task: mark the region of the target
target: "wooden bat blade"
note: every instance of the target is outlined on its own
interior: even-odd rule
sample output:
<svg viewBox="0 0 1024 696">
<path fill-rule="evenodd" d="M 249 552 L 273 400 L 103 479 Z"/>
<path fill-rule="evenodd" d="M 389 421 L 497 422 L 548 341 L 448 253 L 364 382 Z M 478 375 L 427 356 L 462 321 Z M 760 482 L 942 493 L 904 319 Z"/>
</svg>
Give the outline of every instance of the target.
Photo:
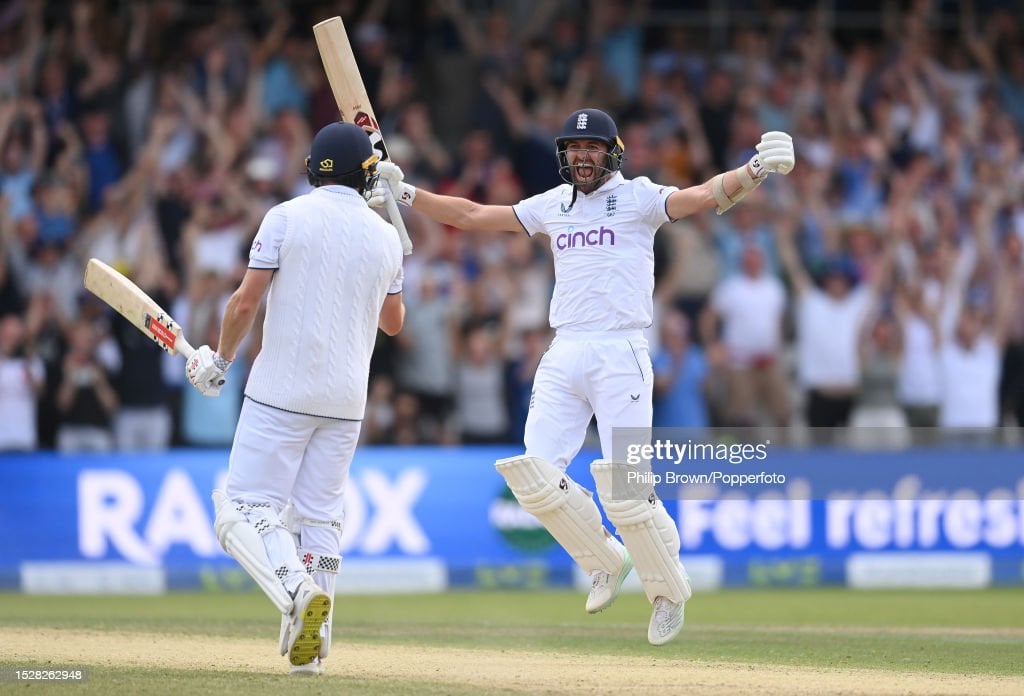
<svg viewBox="0 0 1024 696">
<path fill-rule="evenodd" d="M 116 270 L 98 259 L 92 257 L 87 265 L 84 278 L 84 287 L 101 299 L 170 354 L 182 354 L 187 360 L 195 350 L 184 337 L 178 324 L 151 298 L 134 283 Z"/>
<path fill-rule="evenodd" d="M 325 71 L 342 121 L 353 123 L 363 128 L 366 132 L 381 161 L 390 161 L 390 157 L 377 120 L 372 109 L 343 21 L 340 17 L 333 17 L 314 25 L 313 31 Z M 387 205 L 388 216 L 399 233 L 404 255 L 410 254 L 413 248 L 396 203 L 389 201 Z"/>
<path fill-rule="evenodd" d="M 333 17 L 314 25 L 313 30 L 318 49 L 339 111 L 345 119 L 354 122 L 349 116 L 361 112 L 372 112 L 362 78 L 343 21 L 340 17 Z"/>
</svg>

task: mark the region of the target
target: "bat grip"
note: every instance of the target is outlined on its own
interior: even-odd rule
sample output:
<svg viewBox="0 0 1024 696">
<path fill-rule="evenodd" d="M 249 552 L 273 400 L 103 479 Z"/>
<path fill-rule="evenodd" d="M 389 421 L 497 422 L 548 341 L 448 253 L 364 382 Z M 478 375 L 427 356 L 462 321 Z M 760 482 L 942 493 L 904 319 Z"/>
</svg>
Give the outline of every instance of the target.
<svg viewBox="0 0 1024 696">
<path fill-rule="evenodd" d="M 386 209 L 391 222 L 396 229 L 398 231 L 404 255 L 409 255 L 413 252 L 413 247 L 397 204 L 393 196 L 389 195 L 386 202 Z"/>
<path fill-rule="evenodd" d="M 177 352 L 184 356 L 186 361 L 191 358 L 195 351 L 195 349 L 180 333 L 176 338 L 174 348 Z"/>
</svg>

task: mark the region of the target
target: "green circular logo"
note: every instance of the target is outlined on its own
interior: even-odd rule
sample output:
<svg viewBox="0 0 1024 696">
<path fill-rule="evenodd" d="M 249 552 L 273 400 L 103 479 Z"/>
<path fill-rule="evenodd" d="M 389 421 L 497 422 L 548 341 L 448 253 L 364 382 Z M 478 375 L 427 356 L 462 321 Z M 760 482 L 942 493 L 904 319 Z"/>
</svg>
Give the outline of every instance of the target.
<svg viewBox="0 0 1024 696">
<path fill-rule="evenodd" d="M 540 552 L 551 548 L 557 543 L 536 517 L 522 509 L 511 490 L 506 486 L 491 504 L 488 511 L 489 521 L 509 545 L 518 550 L 525 552 Z"/>
</svg>

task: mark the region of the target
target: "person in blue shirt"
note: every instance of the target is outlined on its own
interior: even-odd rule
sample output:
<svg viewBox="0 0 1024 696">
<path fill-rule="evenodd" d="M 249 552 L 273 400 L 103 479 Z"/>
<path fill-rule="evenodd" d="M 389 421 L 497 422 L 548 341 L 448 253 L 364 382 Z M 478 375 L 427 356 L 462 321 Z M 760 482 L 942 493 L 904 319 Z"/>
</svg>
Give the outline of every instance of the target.
<svg viewBox="0 0 1024 696">
<path fill-rule="evenodd" d="M 704 388 L 709 371 L 707 358 L 702 348 L 691 342 L 689 320 L 682 312 L 672 309 L 662 318 L 660 330 L 661 346 L 652 359 L 654 375 L 654 404 L 653 427 L 702 428 L 708 427 L 708 416 Z"/>
</svg>

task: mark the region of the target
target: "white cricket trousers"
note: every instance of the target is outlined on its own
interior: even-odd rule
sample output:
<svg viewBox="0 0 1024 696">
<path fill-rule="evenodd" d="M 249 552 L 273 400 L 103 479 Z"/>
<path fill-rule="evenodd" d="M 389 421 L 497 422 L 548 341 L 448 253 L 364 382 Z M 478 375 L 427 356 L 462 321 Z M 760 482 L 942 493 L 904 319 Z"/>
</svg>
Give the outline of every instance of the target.
<svg viewBox="0 0 1024 696">
<path fill-rule="evenodd" d="M 650 428 L 652 423 L 653 372 L 647 341 L 640 329 L 606 332 L 576 332 L 560 329 L 541 361 L 535 378 L 524 438 L 527 455 L 540 457 L 564 471 L 582 447 L 591 418 L 596 415 L 603 457 L 612 460 L 612 428 Z"/>
<path fill-rule="evenodd" d="M 246 398 L 243 403 L 229 460 L 229 469 L 225 488 L 228 499 L 254 503 L 270 503 L 278 513 L 290 498 L 299 517 L 317 520 L 342 520 L 344 511 L 343 499 L 349 471 L 362 423 L 293 413 L 269 407 Z"/>
</svg>

